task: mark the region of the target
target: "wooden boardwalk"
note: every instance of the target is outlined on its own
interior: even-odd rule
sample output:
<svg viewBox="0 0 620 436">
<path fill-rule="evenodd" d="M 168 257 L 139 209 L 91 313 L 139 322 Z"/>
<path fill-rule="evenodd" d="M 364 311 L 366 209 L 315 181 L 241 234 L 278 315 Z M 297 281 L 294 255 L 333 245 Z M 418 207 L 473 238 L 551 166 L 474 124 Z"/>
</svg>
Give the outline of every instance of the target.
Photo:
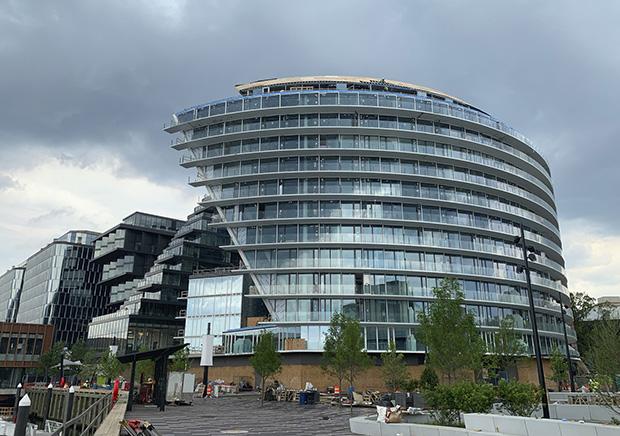
<svg viewBox="0 0 620 436">
<path fill-rule="evenodd" d="M 322 404 L 303 406 L 290 402 L 266 402 L 262 408 L 256 395 L 232 395 L 227 397 L 212 399 L 196 399 L 193 406 L 167 406 L 165 412 L 161 412 L 155 407 L 136 405 L 133 411 L 125 414 L 126 419 L 136 419 L 150 421 L 158 432 L 166 436 L 200 436 L 234 434 L 261 435 L 332 435 L 339 436 L 352 434 L 349 430 L 349 409 L 345 407 L 331 406 Z M 354 416 L 369 413 L 369 409 L 353 409 Z"/>
</svg>

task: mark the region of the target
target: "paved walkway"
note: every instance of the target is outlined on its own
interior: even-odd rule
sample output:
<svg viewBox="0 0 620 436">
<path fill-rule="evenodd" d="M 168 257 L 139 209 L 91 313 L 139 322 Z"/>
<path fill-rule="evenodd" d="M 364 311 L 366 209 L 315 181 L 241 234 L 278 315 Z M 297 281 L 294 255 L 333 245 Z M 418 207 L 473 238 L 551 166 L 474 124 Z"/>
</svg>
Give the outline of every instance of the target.
<svg viewBox="0 0 620 436">
<path fill-rule="evenodd" d="M 133 411 L 126 413 L 125 418 L 145 420 L 151 422 L 159 433 L 165 436 L 181 435 L 186 436 L 194 435 L 199 436 L 235 434 L 260 435 L 353 435 L 349 430 L 349 409 L 326 405 L 300 406 L 296 403 L 284 402 L 265 402 L 262 409 L 256 395 L 243 395 L 204 400 L 196 398 L 193 406 L 168 406 L 165 412 L 159 412 L 155 407 L 135 405 Z M 372 413 L 372 409 L 360 408 L 353 408 L 354 416 Z"/>
</svg>

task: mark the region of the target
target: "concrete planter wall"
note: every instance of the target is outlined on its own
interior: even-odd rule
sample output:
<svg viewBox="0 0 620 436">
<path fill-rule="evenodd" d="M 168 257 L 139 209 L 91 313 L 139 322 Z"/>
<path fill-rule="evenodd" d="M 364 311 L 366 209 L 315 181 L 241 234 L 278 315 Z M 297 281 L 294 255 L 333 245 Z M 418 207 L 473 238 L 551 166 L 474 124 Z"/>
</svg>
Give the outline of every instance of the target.
<svg viewBox="0 0 620 436">
<path fill-rule="evenodd" d="M 350 419 L 350 428 L 353 433 L 370 436 L 498 436 L 502 435 L 521 436 L 620 436 L 620 426 L 554 420 L 486 414 L 464 414 L 465 429 L 432 425 L 408 423 L 394 424 L 381 423 L 376 421 L 376 416 L 355 417 Z"/>
<path fill-rule="evenodd" d="M 532 418 L 508 416 L 484 414 L 464 414 L 465 427 L 470 430 L 495 434 L 522 436 L 530 436 L 534 435 L 549 436 L 620 436 L 620 427 L 616 426 L 555 420 L 554 419 L 546 420 Z"/>
</svg>

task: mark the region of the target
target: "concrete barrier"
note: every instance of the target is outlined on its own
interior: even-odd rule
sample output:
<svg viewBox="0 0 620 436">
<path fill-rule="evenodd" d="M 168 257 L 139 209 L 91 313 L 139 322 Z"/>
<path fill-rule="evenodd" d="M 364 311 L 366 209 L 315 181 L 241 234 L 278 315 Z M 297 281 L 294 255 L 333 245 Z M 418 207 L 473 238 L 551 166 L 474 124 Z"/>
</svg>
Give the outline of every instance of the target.
<svg viewBox="0 0 620 436">
<path fill-rule="evenodd" d="M 434 425 L 411 423 L 388 424 L 376 421 L 376 415 L 361 416 L 350 419 L 350 429 L 352 433 L 370 436 L 501 436 L 509 435 L 514 436 L 620 436 L 620 426 L 564 421 L 549 419 L 542 419 L 501 415 L 483 414 L 464 414 L 465 428 L 447 427 Z"/>
<path fill-rule="evenodd" d="M 467 430 L 486 432 L 491 432 L 495 434 L 522 436 L 540 435 L 545 436 L 620 436 L 620 427 L 616 426 L 590 423 L 583 423 L 550 419 L 542 419 L 523 417 L 508 416 L 485 414 L 464 414 L 464 421 Z"/>
</svg>

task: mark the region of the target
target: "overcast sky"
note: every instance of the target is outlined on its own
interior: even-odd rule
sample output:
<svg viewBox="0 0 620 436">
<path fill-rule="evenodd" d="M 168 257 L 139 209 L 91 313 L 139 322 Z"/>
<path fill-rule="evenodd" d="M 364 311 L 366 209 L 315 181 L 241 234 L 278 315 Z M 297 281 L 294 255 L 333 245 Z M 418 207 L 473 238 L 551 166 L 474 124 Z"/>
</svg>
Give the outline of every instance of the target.
<svg viewBox="0 0 620 436">
<path fill-rule="evenodd" d="M 201 193 L 185 183 L 192 172 L 178 166 L 179 153 L 170 148 L 170 136 L 160 130 L 172 112 L 200 103 L 234 94 L 233 84 L 279 76 L 332 74 L 377 76 L 429 86 L 463 98 L 530 136 L 549 161 L 554 179 L 570 289 L 595 295 L 620 295 L 620 228 L 618 224 L 620 201 L 620 121 L 620 2 L 534 1 L 260 1 L 66 1 L 50 2 L 17 0 L 0 2 L 0 272 L 21 261 L 66 230 L 76 228 L 104 231 L 137 209 L 184 219 Z"/>
</svg>

